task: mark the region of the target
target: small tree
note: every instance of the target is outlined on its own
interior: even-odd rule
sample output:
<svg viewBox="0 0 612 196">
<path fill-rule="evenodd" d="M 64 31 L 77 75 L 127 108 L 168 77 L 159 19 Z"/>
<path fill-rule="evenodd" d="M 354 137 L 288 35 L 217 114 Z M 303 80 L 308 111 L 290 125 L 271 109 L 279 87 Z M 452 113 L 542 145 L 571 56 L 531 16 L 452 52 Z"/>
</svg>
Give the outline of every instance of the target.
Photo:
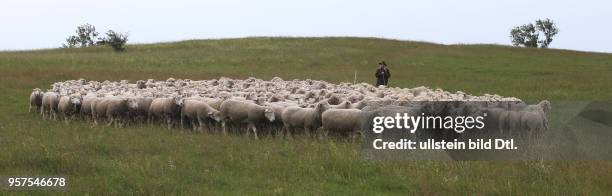
<svg viewBox="0 0 612 196">
<path fill-rule="evenodd" d="M 98 35 L 93 25 L 87 23 L 80 26 L 78 26 L 76 32 L 75 30 L 76 35 L 72 35 L 67 38 L 65 44 L 61 47 L 68 48 L 81 47 L 81 48 L 93 46 L 95 45 L 95 41 L 94 41 Z"/>
<path fill-rule="evenodd" d="M 98 44 L 103 45 L 110 45 L 114 50 L 118 52 L 122 52 L 125 51 L 125 47 L 127 40 L 128 42 L 128 37 L 127 33 L 123 34 L 124 33 L 119 33 L 112 30 L 108 30 L 110 31 L 106 32 L 106 37 L 102 38 L 98 41 Z"/>
<path fill-rule="evenodd" d="M 510 35 L 513 45 L 517 46 L 534 47 L 539 47 L 543 48 L 547 48 L 553 40 L 553 38 L 559 31 L 559 30 L 551 19 L 546 19 L 544 20 L 537 20 L 535 25 L 531 23 L 524 25 L 515 27 L 511 30 Z M 539 39 L 541 32 L 545 38 L 542 40 Z"/>
<path fill-rule="evenodd" d="M 538 41 L 539 35 L 536 31 L 536 27 L 532 24 L 527 24 L 522 26 L 516 27 L 511 30 L 511 35 L 512 41 L 515 46 L 519 46 L 521 45 L 527 47 L 538 47 Z"/>
<path fill-rule="evenodd" d="M 548 19 L 542 20 L 537 20 L 536 23 L 537 30 L 543 33 L 545 37 L 545 39 L 539 41 L 540 45 L 540 47 L 545 48 L 547 48 L 553 40 L 553 38 L 557 33 L 558 35 L 559 30 L 552 20 Z"/>
</svg>

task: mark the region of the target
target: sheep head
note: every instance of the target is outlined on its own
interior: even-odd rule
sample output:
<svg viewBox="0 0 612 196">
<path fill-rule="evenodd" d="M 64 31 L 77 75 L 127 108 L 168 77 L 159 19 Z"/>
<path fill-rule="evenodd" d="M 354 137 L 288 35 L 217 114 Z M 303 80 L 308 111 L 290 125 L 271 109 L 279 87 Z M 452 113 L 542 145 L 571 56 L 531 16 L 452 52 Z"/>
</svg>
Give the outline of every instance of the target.
<svg viewBox="0 0 612 196">
<path fill-rule="evenodd" d="M 209 112 L 208 113 L 208 117 L 215 120 L 216 122 L 220 122 L 221 120 L 221 113 L 218 111 L 211 111 Z"/>
<path fill-rule="evenodd" d="M 275 116 L 274 111 L 271 107 L 265 107 L 264 110 L 264 114 L 267 119 L 271 122 L 273 122 L 275 120 Z"/>
<path fill-rule="evenodd" d="M 538 104 L 543 110 L 546 114 L 547 113 L 552 109 L 550 102 L 548 100 L 544 100 L 539 103 Z"/>
</svg>

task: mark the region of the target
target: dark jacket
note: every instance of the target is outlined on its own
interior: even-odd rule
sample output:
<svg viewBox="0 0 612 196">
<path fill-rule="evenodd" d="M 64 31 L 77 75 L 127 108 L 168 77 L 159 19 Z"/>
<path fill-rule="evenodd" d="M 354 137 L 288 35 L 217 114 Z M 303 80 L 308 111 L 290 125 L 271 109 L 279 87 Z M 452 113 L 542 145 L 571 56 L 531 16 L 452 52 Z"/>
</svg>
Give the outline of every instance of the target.
<svg viewBox="0 0 612 196">
<path fill-rule="evenodd" d="M 391 75 L 389 69 L 385 67 L 386 68 L 381 68 L 377 69 L 375 75 L 377 79 L 376 86 L 383 85 L 387 86 L 388 85 L 388 81 Z"/>
</svg>

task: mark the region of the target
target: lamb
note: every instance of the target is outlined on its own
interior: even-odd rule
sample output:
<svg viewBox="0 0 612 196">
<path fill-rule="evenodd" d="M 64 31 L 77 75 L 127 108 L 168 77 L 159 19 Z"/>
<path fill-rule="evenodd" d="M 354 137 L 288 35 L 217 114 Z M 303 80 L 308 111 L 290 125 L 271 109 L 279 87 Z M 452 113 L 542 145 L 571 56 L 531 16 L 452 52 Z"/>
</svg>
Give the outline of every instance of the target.
<svg viewBox="0 0 612 196">
<path fill-rule="evenodd" d="M 55 120 L 57 119 L 57 115 L 59 99 L 59 94 L 55 92 L 45 92 L 47 93 L 43 94 L 42 103 L 41 114 L 44 121 L 47 118 L 52 118 Z"/>
<path fill-rule="evenodd" d="M 223 131 L 224 134 L 227 134 L 226 125 L 229 121 L 236 124 L 247 123 L 247 127 L 246 132 L 248 136 L 250 130 L 252 129 L 256 139 L 258 139 L 257 130 L 257 125 L 262 124 L 267 122 L 265 121 L 272 122 L 275 120 L 274 112 L 271 107 L 262 106 L 252 103 L 236 100 L 225 100 L 221 105 L 221 119 Z"/>
<path fill-rule="evenodd" d="M 286 108 L 281 115 L 284 126 L 284 136 L 290 136 L 294 129 L 298 128 L 303 129 L 307 135 L 311 135 L 311 132 L 316 131 L 322 124 L 321 120 L 321 116 L 324 111 L 329 107 L 325 102 L 318 102 L 314 108 L 302 108 L 293 106 Z"/>
<path fill-rule="evenodd" d="M 178 121 L 180 117 L 180 113 L 183 102 L 183 99 L 176 97 L 172 97 L 168 98 L 157 98 L 153 100 L 150 106 L 149 111 L 149 123 L 154 118 L 165 120 L 167 124 L 169 130 L 172 129 L 173 124 Z"/>
<path fill-rule="evenodd" d="M 38 112 L 40 112 L 42 105 L 42 99 L 44 94 L 41 89 L 37 88 L 34 88 L 30 96 L 30 103 L 28 112 L 32 112 L 31 111 L 34 106 Z"/>
</svg>

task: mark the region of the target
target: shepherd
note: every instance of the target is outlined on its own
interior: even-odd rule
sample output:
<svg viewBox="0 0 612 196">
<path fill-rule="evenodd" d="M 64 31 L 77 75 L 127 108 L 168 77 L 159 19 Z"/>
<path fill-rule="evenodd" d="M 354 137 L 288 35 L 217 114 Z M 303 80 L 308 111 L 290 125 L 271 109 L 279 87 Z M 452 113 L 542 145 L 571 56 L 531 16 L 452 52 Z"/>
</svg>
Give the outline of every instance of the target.
<svg viewBox="0 0 612 196">
<path fill-rule="evenodd" d="M 389 70 L 385 61 L 382 61 L 377 64 L 379 64 L 379 68 L 376 71 L 375 76 L 377 79 L 376 86 L 378 86 L 382 85 L 386 86 L 388 85 L 388 81 L 391 75 Z"/>
</svg>

